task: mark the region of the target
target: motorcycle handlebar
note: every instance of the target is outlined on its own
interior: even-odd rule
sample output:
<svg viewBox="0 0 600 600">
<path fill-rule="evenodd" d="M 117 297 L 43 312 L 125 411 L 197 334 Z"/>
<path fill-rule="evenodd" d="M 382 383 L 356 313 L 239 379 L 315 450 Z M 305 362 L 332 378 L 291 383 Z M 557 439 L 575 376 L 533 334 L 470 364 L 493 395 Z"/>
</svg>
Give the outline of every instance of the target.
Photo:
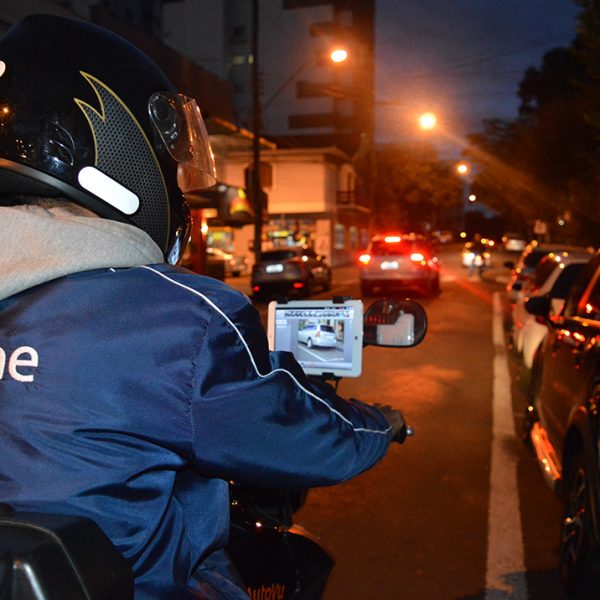
<svg viewBox="0 0 600 600">
<path fill-rule="evenodd" d="M 392 442 L 396 442 L 400 444 L 404 443 L 408 437 L 412 437 L 414 434 L 414 429 L 410 426 L 405 424 L 392 438 Z"/>
</svg>

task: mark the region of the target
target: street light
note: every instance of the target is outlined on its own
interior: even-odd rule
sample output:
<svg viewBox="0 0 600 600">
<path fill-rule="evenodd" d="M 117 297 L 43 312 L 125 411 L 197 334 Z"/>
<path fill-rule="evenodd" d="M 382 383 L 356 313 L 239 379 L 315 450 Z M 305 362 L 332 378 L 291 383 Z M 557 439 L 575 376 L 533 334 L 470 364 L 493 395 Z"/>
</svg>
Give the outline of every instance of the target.
<svg viewBox="0 0 600 600">
<path fill-rule="evenodd" d="M 468 201 L 473 201 L 477 198 L 472 194 L 470 194 L 470 179 L 468 176 L 471 170 L 471 166 L 467 161 L 462 161 L 456 164 L 456 171 L 463 179 L 462 202 L 462 209 L 463 231 L 466 237 Z M 462 234 L 461 232 L 461 237 L 465 237 Z"/>
<path fill-rule="evenodd" d="M 459 162 L 456 166 L 456 170 L 459 175 L 463 176 L 467 175 L 470 171 L 470 166 L 468 163 L 464 162 Z"/>
<path fill-rule="evenodd" d="M 349 55 L 347 49 L 340 47 L 336 47 L 330 52 L 329 57 L 333 63 L 340 63 L 344 62 L 348 59 Z"/>
<path fill-rule="evenodd" d="M 260 176 L 260 134 L 262 127 L 262 115 L 265 108 L 270 105 L 310 62 L 312 58 L 311 56 L 293 72 L 267 101 L 262 104 L 260 96 L 259 45 L 259 0 L 252 0 L 252 34 L 251 43 L 253 59 L 252 63 L 251 76 L 253 119 L 252 169 L 251 186 L 249 191 L 255 213 L 254 218 L 254 233 L 253 252 L 257 263 L 260 259 L 262 248 L 263 208 L 265 195 L 263 191 Z M 341 46 L 336 46 L 329 54 L 330 61 L 338 64 L 345 62 L 349 57 L 349 51 Z"/>
<path fill-rule="evenodd" d="M 437 117 L 434 113 L 430 112 L 425 112 L 419 116 L 418 121 L 420 127 L 425 130 L 429 130 L 434 129 L 437 125 Z"/>
</svg>

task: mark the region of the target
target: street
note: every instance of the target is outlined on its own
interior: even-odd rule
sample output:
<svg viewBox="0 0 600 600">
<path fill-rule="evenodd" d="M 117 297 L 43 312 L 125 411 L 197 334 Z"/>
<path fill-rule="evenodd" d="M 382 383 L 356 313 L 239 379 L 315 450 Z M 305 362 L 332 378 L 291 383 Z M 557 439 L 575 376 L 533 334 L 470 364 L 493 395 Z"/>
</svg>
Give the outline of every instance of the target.
<svg viewBox="0 0 600 600">
<path fill-rule="evenodd" d="M 318 537 L 334 556 L 336 563 L 325 596 L 325 600 L 362 599 L 448 600 L 453 599 L 523 599 L 556 600 L 562 597 L 556 566 L 560 505 L 543 479 L 534 457 L 519 438 L 525 399 L 516 357 L 506 346 L 502 324 L 505 312 L 503 286 L 507 273 L 502 255 L 494 256 L 494 265 L 483 276 L 470 278 L 460 264 L 458 246 L 448 246 L 442 253 L 442 294 L 435 299 L 418 298 L 428 312 L 429 326 L 425 342 L 413 349 L 365 348 L 363 374 L 359 379 L 344 379 L 338 388 L 341 395 L 390 404 L 401 409 L 416 434 L 402 446 L 393 446 L 381 464 L 344 485 L 310 491 L 306 505 L 296 516 L 296 521 Z M 332 294 L 360 296 L 355 266 L 336 269 Z"/>
</svg>

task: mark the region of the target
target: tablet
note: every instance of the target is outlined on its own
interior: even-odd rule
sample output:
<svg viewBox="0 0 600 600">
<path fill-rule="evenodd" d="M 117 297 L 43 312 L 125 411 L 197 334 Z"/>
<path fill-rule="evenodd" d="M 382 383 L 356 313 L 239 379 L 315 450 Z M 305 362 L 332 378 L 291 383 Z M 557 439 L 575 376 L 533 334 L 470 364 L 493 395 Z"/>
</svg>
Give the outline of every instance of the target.
<svg viewBox="0 0 600 600">
<path fill-rule="evenodd" d="M 268 337 L 270 350 L 292 352 L 303 369 L 308 375 L 344 377 L 356 377 L 360 375 L 362 367 L 363 317 L 363 305 L 361 300 L 349 300 L 341 302 L 322 300 L 300 300 L 283 303 L 271 302 L 268 307 Z"/>
</svg>

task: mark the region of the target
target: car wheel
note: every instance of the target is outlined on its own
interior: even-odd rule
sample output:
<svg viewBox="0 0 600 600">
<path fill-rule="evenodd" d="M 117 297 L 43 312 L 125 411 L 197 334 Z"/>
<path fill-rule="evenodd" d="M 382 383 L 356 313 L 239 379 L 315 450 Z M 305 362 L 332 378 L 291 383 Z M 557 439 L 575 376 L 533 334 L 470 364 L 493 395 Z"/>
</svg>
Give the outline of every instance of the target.
<svg viewBox="0 0 600 600">
<path fill-rule="evenodd" d="M 332 286 L 332 274 L 329 270 L 323 284 L 323 288 L 326 292 L 327 291 L 331 290 Z"/>
<path fill-rule="evenodd" d="M 597 569 L 599 554 L 599 550 L 594 541 L 594 535 L 592 530 L 591 491 L 592 480 L 585 451 L 579 451 L 565 474 L 564 483 L 564 505 L 560 545 L 560 564 L 561 576 L 568 598 L 582 600 L 595 590 L 599 589 L 600 581 Z"/>
<path fill-rule="evenodd" d="M 308 348 L 312 348 L 313 344 L 312 339 L 309 337 L 307 340 L 306 344 Z"/>
</svg>

